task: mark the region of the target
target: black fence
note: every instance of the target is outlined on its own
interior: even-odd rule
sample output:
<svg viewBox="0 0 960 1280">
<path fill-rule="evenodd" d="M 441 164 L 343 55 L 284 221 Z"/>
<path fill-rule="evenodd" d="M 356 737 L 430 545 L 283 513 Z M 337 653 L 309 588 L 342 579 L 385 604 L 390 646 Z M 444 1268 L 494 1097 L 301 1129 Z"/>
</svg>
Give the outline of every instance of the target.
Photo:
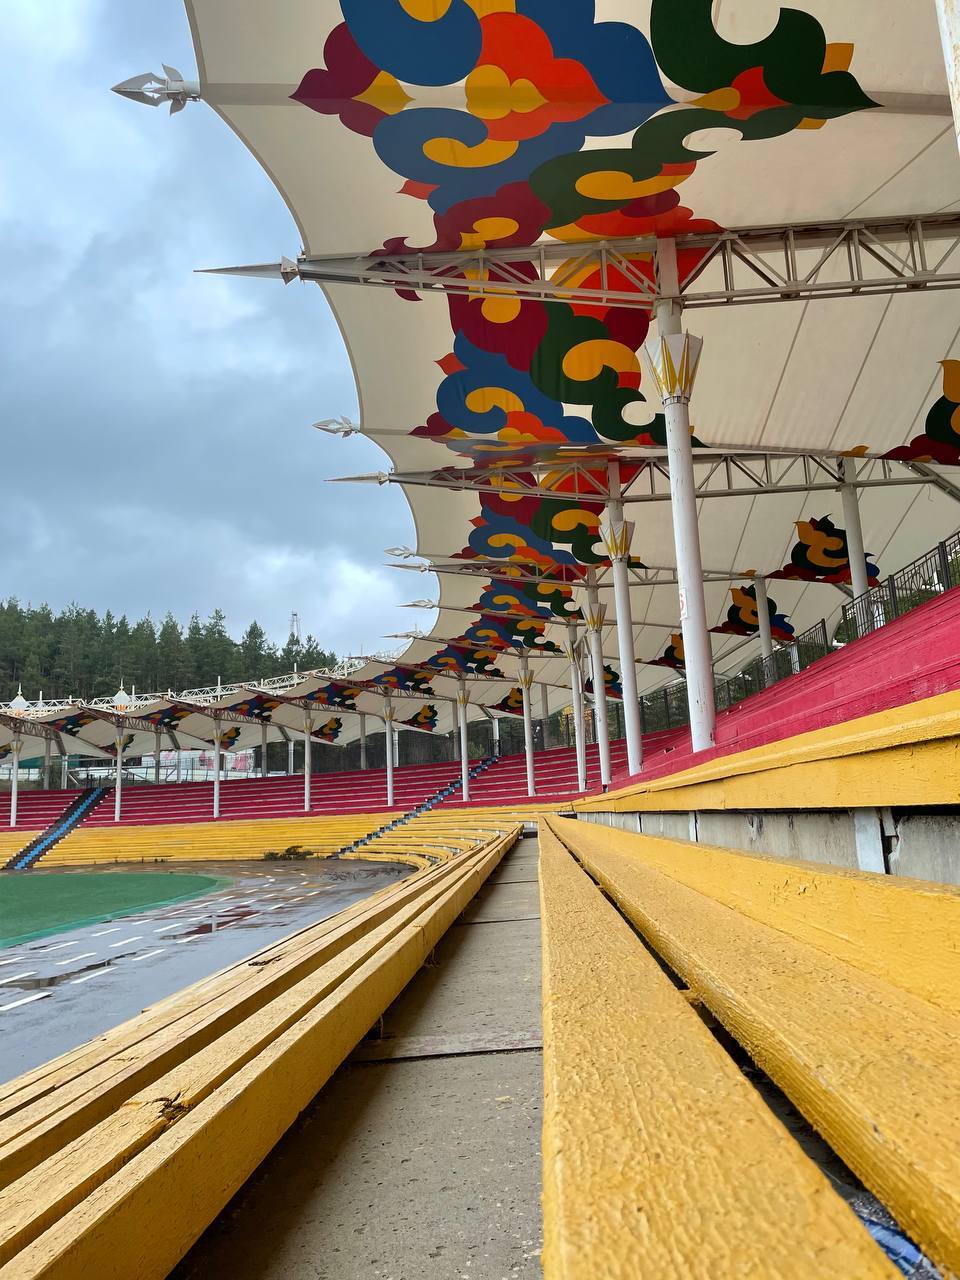
<svg viewBox="0 0 960 1280">
<path fill-rule="evenodd" d="M 845 604 L 842 610 L 841 620 L 835 639 L 843 644 L 862 637 L 929 600 L 960 584 L 960 532 L 891 575 L 869 591 Z"/>
</svg>

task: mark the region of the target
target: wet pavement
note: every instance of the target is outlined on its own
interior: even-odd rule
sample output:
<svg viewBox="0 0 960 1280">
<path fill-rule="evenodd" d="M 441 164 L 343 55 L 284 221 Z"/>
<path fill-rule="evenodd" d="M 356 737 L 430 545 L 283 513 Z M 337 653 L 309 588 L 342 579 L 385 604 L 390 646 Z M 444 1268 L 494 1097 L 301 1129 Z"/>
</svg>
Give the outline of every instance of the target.
<svg viewBox="0 0 960 1280">
<path fill-rule="evenodd" d="M 207 895 L 89 925 L 0 950 L 0 1081 L 5 1081 L 71 1049 L 140 1012 L 144 1008 L 302 928 L 327 917 L 412 873 L 408 865 L 354 862 L 312 865 L 210 863 L 192 864 L 189 870 L 229 878 L 230 883 Z"/>
</svg>

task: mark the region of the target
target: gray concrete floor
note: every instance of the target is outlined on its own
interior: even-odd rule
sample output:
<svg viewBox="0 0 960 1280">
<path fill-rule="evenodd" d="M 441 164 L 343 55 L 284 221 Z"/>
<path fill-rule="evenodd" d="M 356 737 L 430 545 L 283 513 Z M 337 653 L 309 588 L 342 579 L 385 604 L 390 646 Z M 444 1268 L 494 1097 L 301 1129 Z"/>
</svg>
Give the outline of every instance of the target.
<svg viewBox="0 0 960 1280">
<path fill-rule="evenodd" d="M 539 917 L 536 840 L 521 841 L 439 945 L 434 956 L 385 1015 L 377 1037 L 364 1041 L 174 1272 L 175 1280 L 382 1280 L 531 1280 L 541 1275 L 540 1130 L 542 1095 Z"/>
</svg>

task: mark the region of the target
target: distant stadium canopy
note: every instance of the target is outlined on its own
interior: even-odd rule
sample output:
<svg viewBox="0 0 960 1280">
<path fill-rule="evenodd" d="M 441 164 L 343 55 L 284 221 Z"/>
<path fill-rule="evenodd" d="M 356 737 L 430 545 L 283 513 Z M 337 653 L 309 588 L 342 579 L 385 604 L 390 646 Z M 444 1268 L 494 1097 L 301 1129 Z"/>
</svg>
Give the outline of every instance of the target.
<svg viewBox="0 0 960 1280">
<path fill-rule="evenodd" d="M 448 728 L 459 676 L 468 678 L 471 703 L 507 706 L 526 657 L 554 709 L 569 700 L 568 638 L 581 633 L 589 572 L 610 606 L 609 556 L 599 529 L 616 463 L 629 517 L 634 637 L 640 690 L 668 681 L 680 621 L 661 397 L 640 356 L 657 298 L 682 299 L 685 329 L 704 338 L 691 412 L 705 597 L 715 665 L 730 670 L 757 651 L 754 575 L 777 575 L 769 587 L 780 640 L 836 615 L 851 582 L 841 484 L 856 485 L 870 581 L 903 565 L 960 524 L 960 351 L 955 287 L 960 279 L 960 169 L 934 3 L 800 0 L 801 8 L 726 0 L 714 22 L 711 0 L 605 3 L 600 20 L 588 0 L 288 0 L 265 7 L 261 0 L 186 0 L 200 69 L 198 86 L 167 85 L 174 106 L 199 95 L 226 120 L 275 182 L 300 231 L 300 255 L 242 273 L 319 281 L 337 316 L 357 376 L 364 431 L 384 447 L 395 470 L 370 480 L 403 483 L 414 515 L 417 544 L 401 563 L 440 570 L 440 613 L 431 637 L 414 639 L 395 672 L 371 662 L 355 673 L 358 709 L 382 710 L 378 687 L 437 698 L 438 728 Z M 269 711 L 270 724 L 301 725 L 297 698 Z M 676 280 L 666 280 L 656 241 L 676 241 Z M 602 653 L 617 682 L 618 646 L 607 616 Z"/>
</svg>

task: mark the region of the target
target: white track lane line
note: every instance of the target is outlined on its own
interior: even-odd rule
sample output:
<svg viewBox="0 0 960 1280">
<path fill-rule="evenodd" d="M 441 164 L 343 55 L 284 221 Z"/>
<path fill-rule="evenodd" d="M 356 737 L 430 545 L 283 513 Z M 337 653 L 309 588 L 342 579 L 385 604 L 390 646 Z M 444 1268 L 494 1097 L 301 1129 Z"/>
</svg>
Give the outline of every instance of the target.
<svg viewBox="0 0 960 1280">
<path fill-rule="evenodd" d="M 166 948 L 164 947 L 134 957 L 130 957 L 126 963 L 135 963 L 147 959 L 165 952 Z"/>
<path fill-rule="evenodd" d="M 94 933 L 89 936 L 93 937 L 100 937 L 120 931 L 120 927 L 118 926 Z"/>
<path fill-rule="evenodd" d="M 41 950 L 33 952 L 33 955 L 44 955 L 51 952 L 78 945 L 78 941 L 69 941 L 42 948 Z"/>
<path fill-rule="evenodd" d="M 185 922 L 181 921 L 178 921 L 171 923 L 154 930 L 154 935 L 167 933 L 182 927 Z"/>
<path fill-rule="evenodd" d="M 14 1001 L 0 1006 L 0 1013 L 34 1001 L 48 997 L 52 993 L 48 992 L 41 992 L 32 994 Z"/>
<path fill-rule="evenodd" d="M 110 944 L 107 944 L 112 948 L 117 948 L 142 939 L 143 935 L 134 935 Z"/>
<path fill-rule="evenodd" d="M 80 984 L 107 973 L 114 972 L 110 968 L 104 967 L 81 977 L 71 980 L 70 985 L 76 985 Z"/>
<path fill-rule="evenodd" d="M 280 903 L 275 905 L 265 908 L 265 911 L 273 911 L 279 909 L 289 904 L 284 903 Z"/>
<path fill-rule="evenodd" d="M 203 935 L 199 934 L 194 934 L 186 937 L 173 940 L 176 944 L 181 944 L 198 940 Z"/>
<path fill-rule="evenodd" d="M 98 954 L 94 951 L 90 951 L 83 953 L 74 955 L 66 959 L 55 962 L 58 966 L 65 966 L 73 963 L 77 961 L 92 957 Z"/>
<path fill-rule="evenodd" d="M 35 976 L 36 971 L 25 971 L 0 980 L 0 985 L 4 985 L 9 983 L 13 983 L 21 979 Z"/>
<path fill-rule="evenodd" d="M 0 961 L 0 965 L 7 965 L 23 962 L 23 957 L 19 956 L 14 956 L 1 960 Z"/>
</svg>

